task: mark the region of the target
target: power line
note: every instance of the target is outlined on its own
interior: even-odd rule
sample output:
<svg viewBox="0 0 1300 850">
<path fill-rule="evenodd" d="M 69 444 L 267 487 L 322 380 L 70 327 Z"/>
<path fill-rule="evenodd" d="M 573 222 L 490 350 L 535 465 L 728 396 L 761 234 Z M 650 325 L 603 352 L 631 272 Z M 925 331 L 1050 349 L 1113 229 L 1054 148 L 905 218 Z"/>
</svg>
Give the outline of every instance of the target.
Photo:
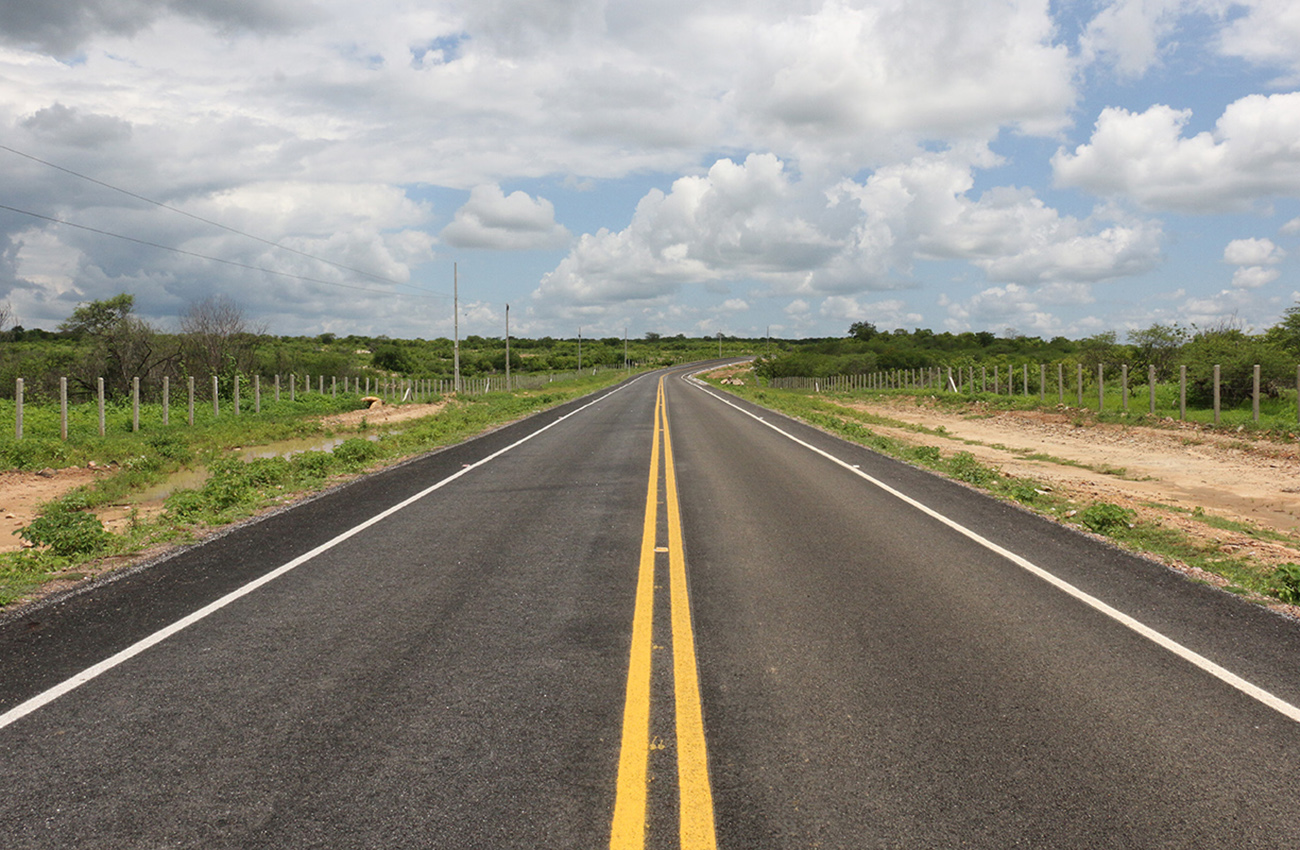
<svg viewBox="0 0 1300 850">
<path fill-rule="evenodd" d="M 36 218 L 56 224 L 110 237 L 166 251 L 249 270 L 297 280 L 385 295 L 444 300 L 449 296 L 440 294 L 420 295 L 408 293 L 396 293 L 385 290 L 374 289 L 299 275 L 212 256 L 128 236 L 1 204 L 0 209 Z"/>
<path fill-rule="evenodd" d="M 305 252 L 301 251 L 183 210 L 48 161 L 0 143 L 0 149 L 144 202 L 260 243 L 375 280 L 428 292 L 433 292 L 425 288 L 348 266 Z"/>
</svg>

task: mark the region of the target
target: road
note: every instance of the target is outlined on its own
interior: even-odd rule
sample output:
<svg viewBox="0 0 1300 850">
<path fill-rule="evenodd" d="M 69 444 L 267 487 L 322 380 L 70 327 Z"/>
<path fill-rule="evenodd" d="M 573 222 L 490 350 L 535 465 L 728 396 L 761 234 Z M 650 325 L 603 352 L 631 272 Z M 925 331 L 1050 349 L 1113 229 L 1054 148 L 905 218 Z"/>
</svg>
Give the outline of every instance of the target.
<svg viewBox="0 0 1300 850">
<path fill-rule="evenodd" d="M 5 848 L 310 847 L 565 848 L 1300 847 L 1300 629 L 1296 624 L 1016 509 L 696 384 L 681 372 L 650 375 L 335 490 L 115 580 L 0 623 L 0 842 Z"/>
</svg>

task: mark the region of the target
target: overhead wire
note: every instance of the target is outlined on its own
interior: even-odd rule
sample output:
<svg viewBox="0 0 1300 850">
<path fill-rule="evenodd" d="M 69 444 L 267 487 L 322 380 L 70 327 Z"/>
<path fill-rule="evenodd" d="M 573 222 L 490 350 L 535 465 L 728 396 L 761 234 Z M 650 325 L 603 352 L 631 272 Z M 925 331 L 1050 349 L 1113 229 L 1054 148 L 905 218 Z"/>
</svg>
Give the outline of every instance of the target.
<svg viewBox="0 0 1300 850">
<path fill-rule="evenodd" d="M 299 256 L 378 281 L 430 293 L 430 297 L 450 297 L 425 288 L 332 261 L 229 226 L 131 191 L 5 145 L 0 143 L 0 149 L 97 185 L 231 233 Z M 331 282 L 271 270 L 199 254 L 84 226 L 10 207 L 2 207 L 9 210 L 77 228 L 139 243 L 145 245 L 236 266 L 319 283 Z M 382 291 L 341 284 L 336 285 L 373 292 Z"/>
<path fill-rule="evenodd" d="M 451 296 L 436 293 L 418 295 L 410 293 L 394 293 L 388 290 L 380 290 L 300 275 L 204 254 L 133 237 L 2 204 L 0 210 L 5 210 L 65 226 L 187 256 L 286 278 L 378 294 L 389 295 L 397 294 L 409 297 L 443 300 Z"/>
</svg>

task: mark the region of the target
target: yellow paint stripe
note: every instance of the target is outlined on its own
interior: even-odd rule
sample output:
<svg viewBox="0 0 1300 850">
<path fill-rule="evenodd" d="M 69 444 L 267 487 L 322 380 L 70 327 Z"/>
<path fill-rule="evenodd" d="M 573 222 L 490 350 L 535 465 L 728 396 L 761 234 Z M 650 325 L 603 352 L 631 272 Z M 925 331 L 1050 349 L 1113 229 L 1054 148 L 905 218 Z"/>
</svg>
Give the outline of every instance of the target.
<svg viewBox="0 0 1300 850">
<path fill-rule="evenodd" d="M 684 850 L 716 850 L 716 839 L 713 804 L 708 773 L 707 755 L 688 589 L 686 579 L 684 546 L 666 401 L 661 377 L 659 393 L 663 429 L 669 544 L 672 634 L 680 804 L 680 847 Z"/>
<path fill-rule="evenodd" d="M 664 394 L 661 382 L 656 402 L 655 420 L 635 606 L 616 795 L 610 842 L 610 850 L 643 850 L 645 841 L 648 784 L 647 767 L 650 743 L 649 732 L 653 608 L 660 446 L 659 422 Z"/>
</svg>

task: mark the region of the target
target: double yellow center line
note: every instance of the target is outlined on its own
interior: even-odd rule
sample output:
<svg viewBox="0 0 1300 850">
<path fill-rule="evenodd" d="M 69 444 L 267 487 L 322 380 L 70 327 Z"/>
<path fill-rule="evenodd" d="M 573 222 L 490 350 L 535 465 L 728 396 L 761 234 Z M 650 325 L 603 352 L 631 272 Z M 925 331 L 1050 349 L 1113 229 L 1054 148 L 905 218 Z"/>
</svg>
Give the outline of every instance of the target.
<svg viewBox="0 0 1300 850">
<path fill-rule="evenodd" d="M 611 850 L 643 850 L 646 839 L 649 752 L 651 748 L 650 725 L 651 680 L 656 553 L 664 548 L 658 545 L 658 511 L 661 465 L 666 497 L 667 552 L 669 565 L 674 698 L 680 822 L 679 835 L 682 850 L 715 850 L 716 837 L 686 573 L 681 520 L 663 381 L 661 377 L 656 398 L 655 421 L 632 634 L 632 638 L 616 796 L 610 843 Z"/>
</svg>

